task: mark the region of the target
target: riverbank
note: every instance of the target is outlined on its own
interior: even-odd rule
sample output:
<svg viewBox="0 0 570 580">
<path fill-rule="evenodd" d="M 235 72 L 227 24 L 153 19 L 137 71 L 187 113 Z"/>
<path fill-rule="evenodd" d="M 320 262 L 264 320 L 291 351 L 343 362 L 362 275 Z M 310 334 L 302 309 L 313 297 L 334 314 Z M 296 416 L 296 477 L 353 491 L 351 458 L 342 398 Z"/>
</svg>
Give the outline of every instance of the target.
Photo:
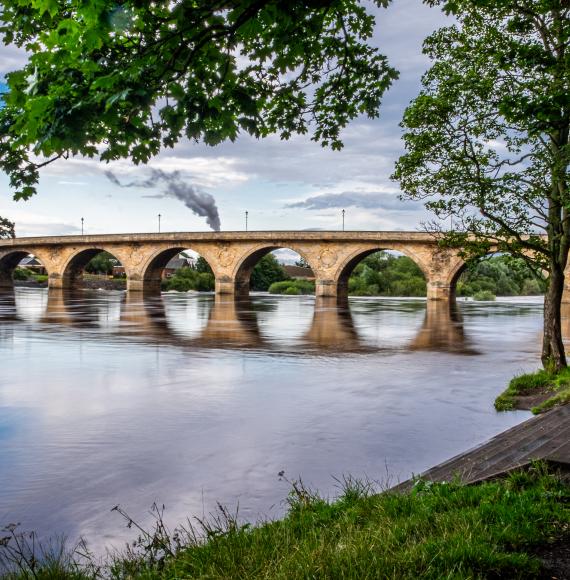
<svg viewBox="0 0 570 580">
<path fill-rule="evenodd" d="M 114 278 L 92 277 L 84 277 L 81 281 L 81 287 L 84 289 L 98 290 L 96 289 L 109 290 L 126 290 L 126 278 Z M 47 280 L 38 280 L 31 279 L 27 280 L 14 280 L 14 286 L 18 287 L 37 288 L 47 288 L 48 285 Z"/>
<path fill-rule="evenodd" d="M 495 407 L 498 411 L 519 410 L 530 410 L 536 415 L 554 407 L 570 403 L 570 369 L 567 368 L 558 373 L 552 373 L 543 369 L 514 377 L 509 383 L 508 388 L 495 399 Z"/>
<path fill-rule="evenodd" d="M 10 579 L 30 578 L 32 566 L 36 577 L 84 580 L 104 577 L 157 579 L 198 578 L 292 579 L 299 578 L 433 578 L 546 577 L 567 578 L 570 571 L 570 556 L 564 547 L 570 539 L 570 485 L 560 476 L 547 470 L 545 465 L 534 464 L 529 470 L 513 473 L 503 480 L 468 486 L 455 483 L 433 483 L 419 479 L 408 493 L 387 492 L 376 494 L 370 485 L 345 478 L 341 497 L 330 503 L 298 482 L 291 482 L 288 513 L 284 519 L 255 526 L 243 524 L 224 507 L 206 520 L 197 520 L 197 527 L 170 533 L 164 528 L 160 510 L 156 510 L 157 522 L 154 530 L 140 532 L 139 540 L 124 554 L 103 565 L 79 557 L 79 552 L 63 554 L 45 564 L 30 564 L 20 558 L 19 568 Z M 8 546 L 15 546 L 13 539 L 3 543 L 0 553 L 6 556 Z M 135 530 L 138 525 L 125 515 L 128 524 Z M 17 547 L 11 558 L 19 557 Z"/>
</svg>

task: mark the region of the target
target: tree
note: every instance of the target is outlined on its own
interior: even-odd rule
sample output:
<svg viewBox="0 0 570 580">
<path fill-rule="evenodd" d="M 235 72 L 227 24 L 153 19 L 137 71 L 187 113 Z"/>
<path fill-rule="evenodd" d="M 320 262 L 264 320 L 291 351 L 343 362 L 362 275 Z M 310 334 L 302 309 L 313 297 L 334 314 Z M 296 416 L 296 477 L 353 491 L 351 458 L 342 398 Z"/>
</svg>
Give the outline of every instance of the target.
<svg viewBox="0 0 570 580">
<path fill-rule="evenodd" d="M 201 256 L 199 256 L 196 261 L 195 266 L 195 270 L 200 273 L 204 273 L 213 274 L 213 272 L 208 262 Z"/>
<path fill-rule="evenodd" d="M 15 238 L 15 224 L 6 218 L 0 217 L 0 239 Z"/>
<path fill-rule="evenodd" d="M 250 279 L 250 285 L 251 289 L 259 291 L 267 291 L 272 283 L 283 281 L 288 279 L 288 276 L 273 254 L 267 254 L 260 260 L 253 269 Z"/>
<path fill-rule="evenodd" d="M 108 0 L 96 2 L 44 0 L 33 2 L 3 1 L 0 14 L 0 30 L 5 42 L 26 48 L 31 55 L 24 69 L 7 74 L 8 91 L 4 95 L 5 105 L 0 111 L 0 166 L 9 176 L 16 198 L 27 198 L 35 193 L 41 166 L 77 154 L 106 161 L 130 157 L 135 164 L 146 162 L 164 147 L 172 147 L 183 137 L 213 145 L 245 132 L 259 138 L 275 132 L 286 140 L 294 133 L 305 134 L 312 128 L 312 138 L 324 146 L 341 147 L 340 129 L 361 113 L 376 118 L 383 94 L 398 74 L 368 41 L 373 33 L 374 17 L 366 11 L 363 0 L 188 0 L 125 3 Z M 373 0 L 377 6 L 386 6 L 389 0 Z"/>
<path fill-rule="evenodd" d="M 394 177 L 400 181 L 405 198 L 428 200 L 426 205 L 440 221 L 453 218 L 453 231 L 446 232 L 434 220 L 427 228 L 439 234 L 444 245 L 461 248 L 466 257 L 482 256 L 494 248 L 525 260 L 538 273 L 542 268 L 549 273 L 549 284 L 545 299 L 542 362 L 557 369 L 567 366 L 561 332 L 560 311 L 569 246 L 570 204 L 568 185 L 570 110 L 570 24 L 568 3 L 562 0 L 432 0 L 429 4 L 442 6 L 457 18 L 457 25 L 441 29 L 430 36 L 424 43 L 424 50 L 435 63 L 424 76 L 422 91 L 406 110 L 403 121 L 406 152 L 398 161 Z"/>
<path fill-rule="evenodd" d="M 92 258 L 85 267 L 85 270 L 90 273 L 112 275 L 114 266 L 119 264 L 118 260 L 112 256 L 109 252 L 102 251 Z"/>
</svg>

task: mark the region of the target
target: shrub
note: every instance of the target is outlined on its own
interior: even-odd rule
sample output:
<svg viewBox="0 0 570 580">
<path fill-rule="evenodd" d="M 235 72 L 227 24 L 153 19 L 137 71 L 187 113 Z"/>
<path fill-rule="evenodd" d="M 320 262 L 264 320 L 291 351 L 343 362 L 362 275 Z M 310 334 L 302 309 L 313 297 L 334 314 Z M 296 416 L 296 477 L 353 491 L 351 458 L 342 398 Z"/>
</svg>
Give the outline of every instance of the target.
<svg viewBox="0 0 570 580">
<path fill-rule="evenodd" d="M 474 300 L 479 301 L 494 301 L 496 298 L 495 294 L 489 290 L 482 290 L 477 292 L 476 292 L 473 297 Z"/>
<path fill-rule="evenodd" d="M 294 280 L 287 280 L 279 282 L 274 282 L 269 288 L 269 293 L 274 294 L 299 295 L 313 294 L 315 290 L 315 283 L 307 280 Z"/>
<path fill-rule="evenodd" d="M 166 280 L 162 280 L 161 287 L 165 291 L 173 290 L 181 292 L 186 292 L 190 290 L 201 291 L 212 291 L 215 285 L 214 274 L 206 272 L 199 272 L 192 268 L 181 268 L 175 272 L 173 276 Z"/>
<path fill-rule="evenodd" d="M 29 269 L 24 268 L 16 267 L 13 273 L 13 279 L 16 280 L 27 280 L 31 278 L 33 274 L 32 273 Z"/>
</svg>

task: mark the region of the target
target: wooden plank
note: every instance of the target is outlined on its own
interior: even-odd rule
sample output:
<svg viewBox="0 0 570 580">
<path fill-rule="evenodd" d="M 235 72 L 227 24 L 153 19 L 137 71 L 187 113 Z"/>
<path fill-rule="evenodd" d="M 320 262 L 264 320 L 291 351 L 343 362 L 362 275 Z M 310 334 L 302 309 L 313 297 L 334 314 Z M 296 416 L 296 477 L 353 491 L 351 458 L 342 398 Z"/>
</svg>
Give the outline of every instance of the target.
<svg viewBox="0 0 570 580">
<path fill-rule="evenodd" d="M 421 478 L 433 481 L 450 481 L 457 477 L 465 483 L 483 480 L 488 477 L 495 477 L 528 464 L 533 460 L 544 459 L 570 465 L 570 405 L 566 405 L 532 418 L 494 437 L 486 443 L 459 455 L 421 474 Z M 394 490 L 403 491 L 411 488 L 413 481 L 409 480 L 395 487 Z"/>
</svg>

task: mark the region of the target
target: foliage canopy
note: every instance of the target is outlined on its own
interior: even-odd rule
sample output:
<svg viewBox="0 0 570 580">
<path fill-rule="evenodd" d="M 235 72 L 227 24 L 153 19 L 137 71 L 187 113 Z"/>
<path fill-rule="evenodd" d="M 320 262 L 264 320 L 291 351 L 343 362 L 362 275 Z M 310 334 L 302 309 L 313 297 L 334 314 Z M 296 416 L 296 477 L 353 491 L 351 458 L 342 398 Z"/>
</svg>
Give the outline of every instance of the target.
<svg viewBox="0 0 570 580">
<path fill-rule="evenodd" d="M 570 116 L 570 6 L 563 0 L 432 0 L 429 4 L 441 6 L 456 17 L 457 25 L 438 30 L 425 41 L 424 50 L 434 62 L 422 79 L 423 89 L 405 112 L 403 122 L 406 153 L 398 161 L 394 177 L 399 180 L 407 198 L 428 200 L 426 204 L 440 221 L 432 223 L 430 228 L 441 234 L 443 243 L 462 248 L 467 256 L 482 255 L 493 249 L 520 257 L 537 271 L 548 270 L 550 282 L 545 304 L 545 333 L 543 345 L 543 362 L 552 361 L 560 368 L 566 364 L 560 329 L 560 305 L 570 240 L 570 197 L 568 184 Z M 453 219 L 453 231 L 443 233 L 442 220 L 447 223 L 451 215 Z"/>
<path fill-rule="evenodd" d="M 15 224 L 6 218 L 0 217 L 0 239 L 15 238 Z"/>
<path fill-rule="evenodd" d="M 0 30 L 5 42 L 26 48 L 31 57 L 24 68 L 6 75 L 9 89 L 4 95 L 5 105 L 0 111 L 0 168 L 8 174 L 16 198 L 27 198 L 35 193 L 40 167 L 57 159 L 77 154 L 107 161 L 126 157 L 143 164 L 165 147 L 172 147 L 184 137 L 212 145 L 235 139 L 241 131 L 259 138 L 276 132 L 283 138 L 312 130 L 312 138 L 327 147 L 341 148 L 340 129 L 359 114 L 377 117 L 382 96 L 398 74 L 369 42 L 375 21 L 361 0 L 292 0 L 284 3 L 277 0 L 195 0 L 143 2 L 37 0 L 33 2 L 3 1 L 0 13 Z M 386 6 L 389 0 L 374 0 L 377 6 Z"/>
</svg>

